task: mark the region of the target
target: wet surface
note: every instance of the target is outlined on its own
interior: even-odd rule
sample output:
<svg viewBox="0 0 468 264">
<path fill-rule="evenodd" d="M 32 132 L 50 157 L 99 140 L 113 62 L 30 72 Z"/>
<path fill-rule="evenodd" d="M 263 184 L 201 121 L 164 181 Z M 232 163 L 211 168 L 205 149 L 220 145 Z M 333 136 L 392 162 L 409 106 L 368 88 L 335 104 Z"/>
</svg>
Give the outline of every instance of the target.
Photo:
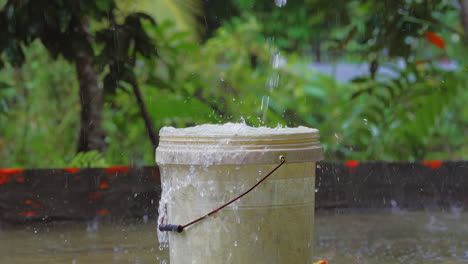
<svg viewBox="0 0 468 264">
<path fill-rule="evenodd" d="M 393 263 L 468 263 L 468 214 L 455 210 L 447 212 L 407 212 L 396 209 L 392 212 L 380 213 L 372 213 L 320 215 L 316 216 L 315 233 L 315 250 L 317 258 L 327 260 L 331 263 L 349 264 L 356 263 L 382 264 Z M 167 263 L 167 252 L 159 250 L 156 234 L 156 223 L 151 221 L 127 224 L 100 224 L 96 221 L 87 223 L 69 223 L 41 225 L 0 230 L 0 263 L 26 264 L 33 263 L 69 263 L 73 264 L 86 263 L 133 263 L 137 264 L 150 263 Z"/>
<path fill-rule="evenodd" d="M 378 264 L 403 263 L 407 264 L 418 263 L 468 263 L 468 214 L 454 210 L 450 212 L 416 212 L 408 213 L 395 209 L 393 213 L 377 214 L 350 214 L 334 216 L 320 216 L 316 218 L 315 231 L 316 231 L 315 248 L 316 256 L 334 263 L 361 263 Z"/>
</svg>

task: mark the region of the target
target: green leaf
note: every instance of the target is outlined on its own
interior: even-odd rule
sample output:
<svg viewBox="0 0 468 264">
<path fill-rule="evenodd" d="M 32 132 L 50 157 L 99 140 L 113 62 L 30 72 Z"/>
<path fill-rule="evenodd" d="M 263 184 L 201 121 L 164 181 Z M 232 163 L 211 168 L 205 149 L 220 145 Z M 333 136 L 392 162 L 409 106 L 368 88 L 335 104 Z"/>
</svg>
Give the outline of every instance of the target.
<svg viewBox="0 0 468 264">
<path fill-rule="evenodd" d="M 317 87 L 312 85 L 306 85 L 304 89 L 305 94 L 310 95 L 308 96 L 316 97 L 320 99 L 324 99 L 326 96 L 327 95 L 324 89 L 322 88 Z"/>
<path fill-rule="evenodd" d="M 106 167 L 108 166 L 106 161 L 100 152 L 96 151 L 90 151 L 88 152 L 81 152 L 77 154 L 76 155 L 66 166 L 69 167 Z"/>
<path fill-rule="evenodd" d="M 154 86 L 160 89 L 165 89 L 172 90 L 174 89 L 171 84 L 165 81 L 159 77 L 157 76 L 152 76 L 154 75 L 150 76 L 146 82 L 149 86 L 150 85 Z"/>
<path fill-rule="evenodd" d="M 96 5 L 101 11 L 105 12 L 110 10 L 112 5 L 112 2 L 108 0 L 96 0 Z"/>
<path fill-rule="evenodd" d="M 367 76 L 361 76 L 359 77 L 354 78 L 350 81 L 353 83 L 365 83 L 372 80 L 371 79 L 371 78 Z"/>
</svg>

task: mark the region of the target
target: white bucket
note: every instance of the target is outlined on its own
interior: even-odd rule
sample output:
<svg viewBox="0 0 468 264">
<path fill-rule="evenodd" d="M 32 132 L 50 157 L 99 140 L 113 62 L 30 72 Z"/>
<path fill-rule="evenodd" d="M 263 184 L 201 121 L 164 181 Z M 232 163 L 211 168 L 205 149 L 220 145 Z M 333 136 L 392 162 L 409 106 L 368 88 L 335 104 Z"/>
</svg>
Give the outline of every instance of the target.
<svg viewBox="0 0 468 264">
<path fill-rule="evenodd" d="M 160 132 L 160 144 L 156 151 L 156 160 L 160 168 L 163 190 L 161 205 L 167 208 L 167 216 L 163 219 L 165 223 L 183 225 L 219 207 L 251 187 L 278 165 L 280 156 L 285 157 L 286 163 L 250 193 L 234 203 L 213 215 L 187 228 L 181 233 L 169 232 L 170 264 L 209 264 L 232 263 L 238 264 L 279 263 L 310 264 L 313 259 L 312 245 L 313 237 L 315 180 L 316 161 L 321 159 L 322 152 L 318 130 L 304 127 L 292 128 L 254 128 L 241 124 L 228 124 L 222 125 L 206 125 L 183 129 L 163 128 Z"/>
</svg>

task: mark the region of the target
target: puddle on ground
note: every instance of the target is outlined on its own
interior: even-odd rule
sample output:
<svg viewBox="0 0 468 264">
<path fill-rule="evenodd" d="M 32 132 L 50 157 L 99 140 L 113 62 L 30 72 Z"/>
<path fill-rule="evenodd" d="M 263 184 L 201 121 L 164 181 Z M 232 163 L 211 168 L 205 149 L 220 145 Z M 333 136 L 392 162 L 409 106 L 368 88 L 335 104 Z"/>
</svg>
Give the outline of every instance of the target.
<svg viewBox="0 0 468 264">
<path fill-rule="evenodd" d="M 315 254 L 317 259 L 327 260 L 331 263 L 346 264 L 435 263 L 468 263 L 468 213 L 438 212 L 408 212 L 401 211 L 394 213 L 326 214 L 317 214 L 315 225 Z M 0 263 L 19 264 L 43 264 L 68 263 L 72 264 L 91 263 L 107 264 L 114 263 L 132 263 L 136 264 L 155 263 L 169 263 L 167 251 L 160 251 L 156 233 L 156 221 L 145 223 L 117 224 L 92 222 L 88 223 L 64 223 L 0 229 Z"/>
</svg>

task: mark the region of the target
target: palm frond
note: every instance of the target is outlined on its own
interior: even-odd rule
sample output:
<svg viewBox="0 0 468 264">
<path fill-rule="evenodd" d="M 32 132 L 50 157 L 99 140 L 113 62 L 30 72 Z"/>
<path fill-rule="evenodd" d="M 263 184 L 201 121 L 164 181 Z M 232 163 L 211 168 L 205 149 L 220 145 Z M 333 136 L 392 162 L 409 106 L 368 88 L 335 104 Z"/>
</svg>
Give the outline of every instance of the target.
<svg viewBox="0 0 468 264">
<path fill-rule="evenodd" d="M 203 15 L 203 5 L 201 0 L 138 0 L 136 1 L 120 0 L 119 7 L 124 11 L 137 11 L 144 12 L 154 17 L 158 23 L 160 23 L 165 20 L 169 20 L 173 22 L 176 30 L 185 31 L 190 33 L 192 38 L 196 40 L 203 29 L 197 19 Z"/>
<path fill-rule="evenodd" d="M 393 153 L 391 159 L 397 159 L 401 156 L 409 156 L 416 160 L 424 158 L 424 150 L 431 140 L 438 127 L 438 124 L 452 103 L 457 99 L 463 86 L 459 78 L 454 77 L 454 72 L 444 71 L 431 67 L 421 71 L 409 65 L 407 69 L 401 71 L 399 76 L 389 82 L 368 79 L 355 83 L 357 91 L 351 96 L 353 100 L 360 99 L 363 106 L 352 122 L 352 126 L 348 131 L 348 135 L 359 149 L 366 150 L 369 158 L 385 159 L 381 155 L 383 146 L 387 148 L 386 153 Z"/>
</svg>

